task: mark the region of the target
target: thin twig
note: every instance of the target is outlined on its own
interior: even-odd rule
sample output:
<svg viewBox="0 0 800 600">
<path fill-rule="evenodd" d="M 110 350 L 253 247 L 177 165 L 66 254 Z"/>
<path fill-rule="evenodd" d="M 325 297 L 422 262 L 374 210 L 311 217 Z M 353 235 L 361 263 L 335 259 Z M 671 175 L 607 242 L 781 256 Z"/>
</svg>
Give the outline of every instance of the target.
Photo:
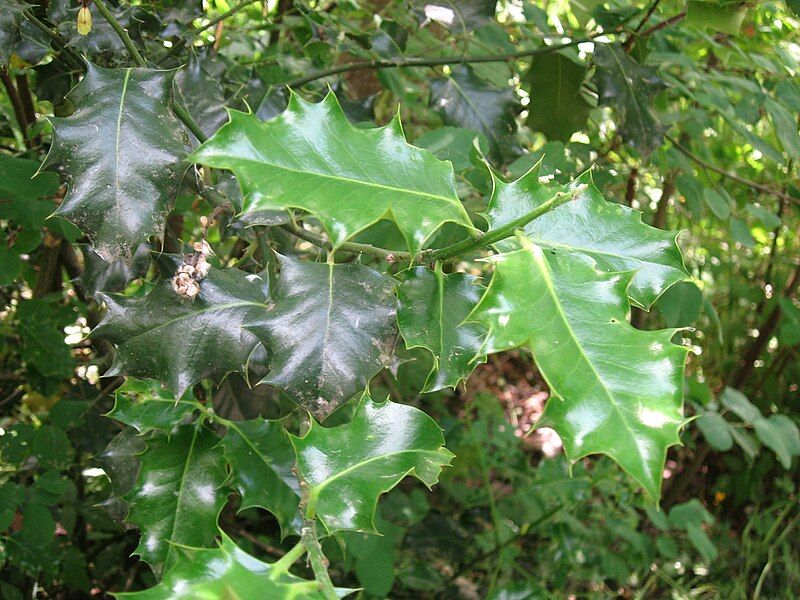
<svg viewBox="0 0 800 600">
<path fill-rule="evenodd" d="M 698 164 L 707 169 L 739 183 L 757 190 L 794 203 L 800 205 L 800 199 L 794 197 L 786 193 L 771 187 L 745 178 L 709 163 L 693 153 L 682 145 L 677 140 L 667 135 L 666 139 L 680 152 Z"/>
<path fill-rule="evenodd" d="M 344 242 L 335 248 L 338 250 L 374 256 L 390 262 L 396 262 L 402 260 L 409 260 L 411 256 L 409 252 L 388 250 L 367 244 L 348 242 Z M 331 242 L 321 236 L 315 234 L 298 226 L 289 224 L 280 226 L 281 228 L 304 240 L 329 252 L 333 250 L 333 246 Z"/>
</svg>

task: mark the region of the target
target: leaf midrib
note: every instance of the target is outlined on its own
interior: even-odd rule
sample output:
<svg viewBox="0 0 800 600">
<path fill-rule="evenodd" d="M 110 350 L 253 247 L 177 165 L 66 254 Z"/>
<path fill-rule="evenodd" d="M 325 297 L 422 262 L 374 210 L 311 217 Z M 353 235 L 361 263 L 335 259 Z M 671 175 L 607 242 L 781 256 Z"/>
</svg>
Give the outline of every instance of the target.
<svg viewBox="0 0 800 600">
<path fill-rule="evenodd" d="M 119 194 L 120 190 L 119 177 L 119 162 L 122 119 L 126 95 L 132 69 L 128 68 L 125 73 L 120 100 L 116 125 L 115 154 L 114 172 L 115 186 L 115 195 Z"/>
</svg>

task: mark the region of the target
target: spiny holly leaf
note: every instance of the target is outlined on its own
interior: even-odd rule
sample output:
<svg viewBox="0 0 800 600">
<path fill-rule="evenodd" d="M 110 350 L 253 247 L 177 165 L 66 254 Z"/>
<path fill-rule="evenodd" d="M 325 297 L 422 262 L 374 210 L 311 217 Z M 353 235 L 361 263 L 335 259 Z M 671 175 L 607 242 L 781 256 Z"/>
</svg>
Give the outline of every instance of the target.
<svg viewBox="0 0 800 600">
<path fill-rule="evenodd" d="M 217 518 L 226 500 L 226 493 L 221 489 L 227 477 L 224 460 L 217 436 L 202 426 L 185 425 L 169 436 L 163 435 L 148 440 L 147 449 L 141 456 L 141 466 L 135 487 L 123 498 L 131 508 L 126 520 L 141 529 L 140 543 L 134 552 L 150 565 L 157 576 L 175 563 L 177 550 L 174 544 L 208 546 L 217 534 Z"/>
<path fill-rule="evenodd" d="M 50 48 L 49 39 L 46 34 L 24 18 L 23 11 L 27 9 L 33 9 L 34 5 L 17 0 L 5 0 L 0 11 L 0 66 L 5 67 L 10 63 L 14 66 L 13 56 L 17 61 L 21 59 L 25 64 L 36 64 L 46 55 Z"/>
<path fill-rule="evenodd" d="M 128 261 L 138 244 L 152 235 L 162 236 L 166 215 L 171 208 L 186 166 L 184 160 L 188 139 L 182 126 L 169 110 L 173 73 L 143 69 L 107 69 L 88 64 L 87 74 L 68 96 L 76 104 L 76 111 L 67 118 L 50 118 L 54 128 L 53 144 L 44 166 L 63 165 L 69 190 L 57 212 L 83 230 L 92 240 L 96 251 L 104 260 L 111 262 L 120 256 Z"/>
<path fill-rule="evenodd" d="M 486 293 L 470 318 L 486 324 L 490 329 L 484 351 L 495 352 L 525 345 L 532 350 L 537 366 L 549 384 L 553 394 L 538 425 L 553 427 L 562 438 L 567 456 L 574 461 L 589 454 L 600 453 L 610 456 L 641 484 L 654 500 L 660 496 L 662 472 L 668 447 L 679 442 L 678 432 L 684 421 L 682 415 L 682 384 L 685 349 L 670 342 L 675 330 L 647 331 L 636 330 L 627 321 L 628 305 L 626 293 L 632 273 L 598 273 L 591 258 L 575 253 L 547 250 L 523 238 L 523 249 L 493 257 L 496 269 Z"/>
<path fill-rule="evenodd" d="M 468 65 L 461 65 L 453 70 L 452 74 L 446 78 L 436 79 L 431 82 L 431 106 L 437 109 L 446 124 L 474 130 L 484 134 L 490 141 L 492 155 L 496 157 L 504 156 L 504 149 L 509 145 L 507 139 L 513 130 L 515 99 L 514 92 L 510 87 L 498 88 L 477 76 Z"/>
<path fill-rule="evenodd" d="M 290 565 L 281 563 L 264 563 L 243 551 L 224 532 L 220 532 L 221 540 L 218 548 L 211 549 L 176 546 L 174 566 L 166 572 L 164 578 L 158 585 L 143 591 L 112 594 L 119 600 L 263 600 L 271 599 L 302 600 L 323 600 L 324 596 L 319 590 L 319 582 L 300 579 L 287 571 Z M 355 591 L 337 587 L 337 595 L 342 598 Z"/>
<path fill-rule="evenodd" d="M 100 294 L 107 307 L 107 313 L 91 335 L 104 338 L 117 345 L 114 363 L 105 376 L 125 374 L 136 377 L 156 379 L 166 384 L 179 399 L 192 384 L 209 377 L 221 377 L 233 371 L 242 371 L 258 340 L 242 326 L 264 311 L 268 294 L 266 281 L 257 276 L 235 269 L 218 269 L 211 267 L 206 277 L 199 282 L 200 291 L 192 301 L 181 296 L 172 287 L 172 277 L 185 258 L 180 255 L 161 255 L 158 263 L 165 279 L 143 298 Z"/>
<path fill-rule="evenodd" d="M 547 139 L 568 142 L 572 134 L 584 128 L 591 106 L 581 92 L 581 87 L 588 69 L 560 53 L 549 53 L 534 57 L 526 77 L 531 85 L 531 99 L 528 109 L 529 114 L 526 123 L 532 129 L 543 132 Z"/>
<path fill-rule="evenodd" d="M 287 111 L 267 122 L 262 122 L 254 115 L 230 110 L 230 121 L 190 157 L 194 162 L 232 170 L 244 190 L 244 214 L 271 209 L 299 208 L 310 212 L 320 220 L 336 246 L 384 217 L 393 217 L 412 252 L 416 253 L 430 236 L 445 222 L 455 222 L 470 228 L 471 223 L 456 194 L 452 166 L 433 157 L 429 152 L 409 145 L 406 141 L 398 117 L 385 127 L 360 130 L 349 123 L 333 93 L 329 93 L 322 102 L 313 105 L 292 93 Z"/>
<path fill-rule="evenodd" d="M 225 109 L 225 100 L 222 88 L 218 79 L 213 78 L 203 70 L 204 58 L 202 59 L 192 52 L 184 68 L 179 71 L 175 77 L 175 92 L 176 99 L 190 114 L 206 136 L 212 136 L 227 120 L 227 115 Z"/>
<path fill-rule="evenodd" d="M 492 229 L 502 226 L 529 212 L 559 192 L 578 191 L 577 197 L 532 221 L 524 228 L 526 236 L 538 245 L 587 254 L 597 262 L 597 267 L 605 271 L 636 271 L 627 295 L 638 305 L 647 308 L 668 288 L 675 283 L 688 278 L 676 240 L 677 233 L 657 229 L 643 223 L 639 212 L 624 206 L 606 201 L 592 181 L 591 174 L 587 172 L 567 186 L 545 186 L 538 182 L 539 163 L 515 182 L 506 183 L 493 176 L 494 188 L 488 209 L 487 219 Z M 517 246 L 515 241 L 498 245 L 505 249 Z"/>
<path fill-rule="evenodd" d="M 441 265 L 437 264 L 435 271 L 422 267 L 416 267 L 405 274 L 402 285 L 398 289 L 398 325 L 408 348 L 424 347 L 434 355 L 434 365 L 426 381 L 423 391 L 430 392 L 449 387 L 455 388 L 462 379 L 466 378 L 476 365 L 485 329 L 477 323 L 463 323 L 477 303 L 484 288 L 476 284 L 476 277 L 463 273 L 443 274 Z"/>
<path fill-rule="evenodd" d="M 135 428 L 141 434 L 147 433 L 154 430 L 158 430 L 169 433 L 183 423 L 187 422 L 190 417 L 200 406 L 192 397 L 176 400 L 173 395 L 156 383 L 129 379 L 115 392 L 115 405 L 105 416 L 109 417 Z"/>
<path fill-rule="evenodd" d="M 262 381 L 283 389 L 290 398 L 321 420 L 365 388 L 370 379 L 382 368 L 391 363 L 397 335 L 395 285 L 392 279 L 358 264 L 311 263 L 280 257 L 281 271 L 274 307 L 247 327 L 261 339 L 268 351 L 270 371 Z"/>
<path fill-rule="evenodd" d="M 597 84 L 600 104 L 614 108 L 616 112 L 618 131 L 624 140 L 636 148 L 643 156 L 647 156 L 662 144 L 663 131 L 651 109 L 653 96 L 662 89 L 663 85 L 654 68 L 641 66 L 623 50 L 620 45 L 604 44 L 596 44 L 594 54 L 594 60 L 596 67 L 595 79 Z"/>
<path fill-rule="evenodd" d="M 300 495 L 299 483 L 292 471 L 295 461 L 294 453 L 282 422 L 259 419 L 230 424 L 222 442 L 225 456 L 231 468 L 230 484 L 242 499 L 240 510 L 253 507 L 265 508 L 276 516 L 284 535 L 291 532 L 300 533 L 295 522 Z"/>
<path fill-rule="evenodd" d="M 330 533 L 342 530 L 375 532 L 374 517 L 379 496 L 395 487 L 405 476 L 412 474 L 429 487 L 436 483 L 442 466 L 448 466 L 454 455 L 445 448 L 442 431 L 428 415 L 418 409 L 389 401 L 377 404 L 365 393 L 352 419 L 348 424 L 329 428 L 313 423 L 307 434 L 301 438 L 290 436 L 297 455 L 297 465 L 301 477 L 308 486 L 307 514 L 318 518 Z"/>
</svg>

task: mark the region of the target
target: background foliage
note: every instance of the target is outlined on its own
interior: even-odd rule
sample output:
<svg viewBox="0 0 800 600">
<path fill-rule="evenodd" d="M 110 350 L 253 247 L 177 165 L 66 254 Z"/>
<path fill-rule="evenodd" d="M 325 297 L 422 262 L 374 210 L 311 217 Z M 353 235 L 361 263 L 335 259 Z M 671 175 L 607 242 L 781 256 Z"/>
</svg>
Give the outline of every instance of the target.
<svg viewBox="0 0 800 600">
<path fill-rule="evenodd" d="M 639 6 L 613 2 L 464 1 L 264 2 L 0 0 L 0 294 L 0 598 L 223 597 L 233 589 L 242 597 L 480 598 L 622 597 L 793 598 L 800 595 L 798 487 L 800 350 L 799 185 L 800 48 L 797 4 L 659 0 Z M 588 436 L 566 407 L 587 406 L 595 385 L 611 390 L 598 410 L 609 417 Z"/>
</svg>

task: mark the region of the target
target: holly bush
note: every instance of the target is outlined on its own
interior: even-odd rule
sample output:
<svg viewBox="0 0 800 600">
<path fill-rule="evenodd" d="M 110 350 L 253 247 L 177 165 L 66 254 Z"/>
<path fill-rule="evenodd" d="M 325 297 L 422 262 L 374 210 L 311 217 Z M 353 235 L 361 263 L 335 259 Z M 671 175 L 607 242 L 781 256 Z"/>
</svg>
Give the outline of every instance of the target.
<svg viewBox="0 0 800 600">
<path fill-rule="evenodd" d="M 0 228 L 0 324 L 0 597 L 5 598 L 317 598 L 796 597 L 800 592 L 797 483 L 800 320 L 797 162 L 800 158 L 798 4 L 654 0 L 640 6 L 616 2 L 449 1 L 226 0 L 1 0 L 0 5 Z"/>
</svg>

